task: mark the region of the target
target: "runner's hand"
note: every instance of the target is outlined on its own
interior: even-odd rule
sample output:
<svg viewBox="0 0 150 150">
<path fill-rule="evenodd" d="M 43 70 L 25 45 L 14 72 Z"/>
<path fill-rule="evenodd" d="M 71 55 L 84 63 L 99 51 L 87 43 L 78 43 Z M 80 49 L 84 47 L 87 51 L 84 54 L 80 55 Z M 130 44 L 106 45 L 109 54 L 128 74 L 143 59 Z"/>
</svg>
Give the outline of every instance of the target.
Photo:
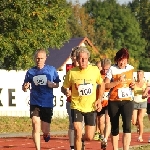
<svg viewBox="0 0 150 150">
<path fill-rule="evenodd" d="M 102 108 L 102 105 L 100 100 L 99 99 L 95 101 L 95 107 L 98 112 L 100 112 Z"/>
<path fill-rule="evenodd" d="M 54 87 L 54 83 L 48 80 L 47 83 L 49 88 L 53 88 Z"/>
<path fill-rule="evenodd" d="M 121 75 L 118 80 L 120 82 L 124 82 L 125 80 L 125 75 Z"/>
<path fill-rule="evenodd" d="M 72 96 L 71 95 L 71 90 L 67 89 L 66 90 L 65 96 L 66 95 L 68 97 Z"/>
<path fill-rule="evenodd" d="M 26 83 L 24 83 L 23 88 L 23 89 L 26 93 L 27 89 L 29 89 L 30 85 L 30 83 L 28 82 Z"/>
<path fill-rule="evenodd" d="M 131 82 L 129 86 L 130 88 L 134 89 L 135 83 L 136 82 Z"/>
</svg>

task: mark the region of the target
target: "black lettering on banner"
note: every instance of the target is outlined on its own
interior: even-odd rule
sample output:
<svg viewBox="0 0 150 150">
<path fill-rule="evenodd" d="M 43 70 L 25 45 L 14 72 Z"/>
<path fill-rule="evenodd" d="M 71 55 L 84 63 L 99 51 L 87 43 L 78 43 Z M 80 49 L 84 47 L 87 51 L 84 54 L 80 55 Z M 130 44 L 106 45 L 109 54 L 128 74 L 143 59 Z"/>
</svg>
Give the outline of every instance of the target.
<svg viewBox="0 0 150 150">
<path fill-rule="evenodd" d="M 15 92 L 15 89 L 8 89 L 8 93 L 9 97 L 8 102 L 9 102 L 8 106 L 16 106 L 16 104 L 14 104 L 13 105 L 12 100 L 15 99 L 15 96 L 12 96 L 12 93 Z"/>
<path fill-rule="evenodd" d="M 0 106 L 3 106 L 1 100 L 0 101 Z M 2 90 L 3 89 L 0 89 L 0 95 Z"/>
<path fill-rule="evenodd" d="M 91 89 L 89 88 L 87 89 L 83 89 L 79 91 L 82 93 L 82 95 L 86 95 L 91 94 Z"/>
<path fill-rule="evenodd" d="M 56 96 L 54 96 L 53 101 L 54 102 L 53 106 L 55 107 L 56 105 Z"/>
<path fill-rule="evenodd" d="M 61 96 L 60 99 L 61 104 L 60 107 L 63 107 L 63 96 Z"/>
</svg>

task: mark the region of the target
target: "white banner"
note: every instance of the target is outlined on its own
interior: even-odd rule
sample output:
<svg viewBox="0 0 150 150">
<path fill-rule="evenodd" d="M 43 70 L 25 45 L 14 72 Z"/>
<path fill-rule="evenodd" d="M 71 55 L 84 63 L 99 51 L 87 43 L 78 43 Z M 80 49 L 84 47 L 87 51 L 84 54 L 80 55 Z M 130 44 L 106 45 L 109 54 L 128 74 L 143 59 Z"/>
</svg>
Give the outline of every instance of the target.
<svg viewBox="0 0 150 150">
<path fill-rule="evenodd" d="M 0 70 L 0 116 L 29 116 L 29 98 L 30 100 L 29 92 L 23 92 L 22 90 L 22 86 L 24 79 L 26 71 L 17 71 L 11 70 L 13 71 Z M 66 73 L 62 71 L 58 71 L 58 73 L 62 82 L 60 84 L 59 88 L 55 89 L 54 90 L 54 117 L 62 117 L 67 115 L 66 108 L 66 96 L 64 96 L 61 92 L 61 88 L 65 74 Z M 145 80 L 150 80 L 150 72 L 145 72 Z M 136 73 L 134 73 L 134 77 L 136 78 Z"/>
<path fill-rule="evenodd" d="M 30 91 L 24 92 L 22 90 L 22 86 L 26 72 L 26 71 L 13 71 L 0 70 L 0 116 L 29 116 L 29 105 L 30 95 Z M 61 92 L 61 87 L 63 82 L 64 74 L 63 72 L 58 72 L 59 75 L 62 82 L 60 84 L 59 88 L 55 89 L 54 90 L 54 116 L 57 117 L 67 116 L 66 107 L 66 96 L 64 96 Z"/>
</svg>

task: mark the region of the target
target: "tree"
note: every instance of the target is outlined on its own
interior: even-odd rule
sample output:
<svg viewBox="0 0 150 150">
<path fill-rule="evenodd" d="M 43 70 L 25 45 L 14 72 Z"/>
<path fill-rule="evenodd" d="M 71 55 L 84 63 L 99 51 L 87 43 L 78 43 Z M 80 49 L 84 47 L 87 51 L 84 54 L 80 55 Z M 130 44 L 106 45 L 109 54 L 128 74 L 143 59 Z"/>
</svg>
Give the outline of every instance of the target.
<svg viewBox="0 0 150 150">
<path fill-rule="evenodd" d="M 146 41 L 145 49 L 144 49 L 142 54 L 140 58 L 139 70 L 140 69 L 141 69 L 145 71 L 149 71 L 150 69 L 150 60 L 149 62 L 150 54 L 150 1 L 148 0 L 133 0 L 133 1 L 129 3 L 128 7 L 129 7 L 139 23 L 139 25 L 141 29 L 142 32 L 142 36 Z"/>
<path fill-rule="evenodd" d="M 101 50 L 105 53 L 107 53 L 106 49 L 112 49 L 112 50 L 116 49 L 118 50 L 123 47 L 129 49 L 130 55 L 133 59 L 138 60 L 142 55 L 143 54 L 146 43 L 144 38 L 142 38 L 141 30 L 138 22 L 133 14 L 131 13 L 131 9 L 127 8 L 127 5 L 121 5 L 116 2 L 116 0 L 89 0 L 88 2 L 83 5 L 85 7 L 86 11 L 95 21 L 94 27 L 95 31 L 95 40 L 96 46 L 99 46 Z"/>
<path fill-rule="evenodd" d="M 65 0 L 8 0 L 0 0 L 0 44 L 1 57 L 0 58 L 0 68 L 7 69 L 14 69 L 18 70 L 21 69 L 25 69 L 33 65 L 32 57 L 34 52 L 39 48 L 44 48 L 46 49 L 50 47 L 52 48 L 56 47 L 58 48 L 62 46 L 64 42 L 66 42 L 70 37 L 69 32 L 67 32 L 67 20 L 70 15 L 70 8 Z"/>
<path fill-rule="evenodd" d="M 85 8 L 80 5 L 78 1 L 74 4 L 71 4 L 72 9 L 72 13 L 69 19 L 68 20 L 68 27 L 71 33 L 71 37 L 73 38 L 74 37 L 88 37 L 93 43 L 93 36 L 95 35 L 94 26 L 93 27 L 94 23 L 94 19 L 93 19 L 85 12 Z"/>
</svg>

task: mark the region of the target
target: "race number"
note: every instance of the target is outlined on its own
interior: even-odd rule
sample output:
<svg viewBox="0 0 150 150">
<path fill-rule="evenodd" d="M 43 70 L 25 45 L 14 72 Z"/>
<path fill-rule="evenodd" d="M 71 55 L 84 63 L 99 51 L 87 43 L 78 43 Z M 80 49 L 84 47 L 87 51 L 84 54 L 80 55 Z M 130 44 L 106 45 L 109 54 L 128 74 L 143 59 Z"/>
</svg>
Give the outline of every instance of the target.
<svg viewBox="0 0 150 150">
<path fill-rule="evenodd" d="M 118 91 L 118 97 L 121 98 L 131 98 L 132 96 L 132 92 L 130 88 L 119 88 Z"/>
<path fill-rule="evenodd" d="M 91 95 L 93 91 L 93 87 L 92 84 L 81 84 L 83 85 L 79 85 L 78 90 L 79 96 L 87 96 Z"/>
<path fill-rule="evenodd" d="M 109 94 L 109 92 L 104 92 L 103 96 L 102 101 L 107 100 L 108 100 Z"/>
<path fill-rule="evenodd" d="M 35 85 L 46 85 L 47 83 L 47 79 L 46 75 L 38 75 L 33 77 L 33 82 L 34 80 Z"/>
</svg>

